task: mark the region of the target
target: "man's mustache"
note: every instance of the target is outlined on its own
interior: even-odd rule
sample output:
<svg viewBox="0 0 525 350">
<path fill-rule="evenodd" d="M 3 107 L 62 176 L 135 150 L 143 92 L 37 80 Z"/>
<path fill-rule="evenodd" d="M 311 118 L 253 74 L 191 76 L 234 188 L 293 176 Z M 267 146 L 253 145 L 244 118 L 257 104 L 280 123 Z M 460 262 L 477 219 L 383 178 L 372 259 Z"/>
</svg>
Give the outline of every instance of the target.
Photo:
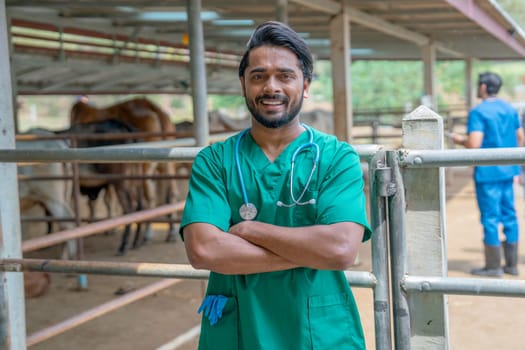
<svg viewBox="0 0 525 350">
<path fill-rule="evenodd" d="M 288 103 L 289 99 L 286 95 L 278 94 L 271 95 L 267 94 L 265 94 L 257 97 L 256 100 L 257 103 L 261 101 L 260 100 L 264 99 L 269 100 L 274 100 L 281 101 L 285 103 Z"/>
</svg>

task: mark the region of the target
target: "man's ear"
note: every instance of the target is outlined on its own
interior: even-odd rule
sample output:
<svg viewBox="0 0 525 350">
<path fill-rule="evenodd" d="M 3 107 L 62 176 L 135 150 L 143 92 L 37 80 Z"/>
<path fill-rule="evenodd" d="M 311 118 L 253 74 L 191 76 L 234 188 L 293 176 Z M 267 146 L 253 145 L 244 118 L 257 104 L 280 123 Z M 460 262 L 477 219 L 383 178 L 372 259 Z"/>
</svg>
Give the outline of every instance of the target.
<svg viewBox="0 0 525 350">
<path fill-rule="evenodd" d="M 303 85 L 303 98 L 306 99 L 309 97 L 309 90 L 310 84 L 309 82 L 305 80 L 305 81 Z"/>
</svg>

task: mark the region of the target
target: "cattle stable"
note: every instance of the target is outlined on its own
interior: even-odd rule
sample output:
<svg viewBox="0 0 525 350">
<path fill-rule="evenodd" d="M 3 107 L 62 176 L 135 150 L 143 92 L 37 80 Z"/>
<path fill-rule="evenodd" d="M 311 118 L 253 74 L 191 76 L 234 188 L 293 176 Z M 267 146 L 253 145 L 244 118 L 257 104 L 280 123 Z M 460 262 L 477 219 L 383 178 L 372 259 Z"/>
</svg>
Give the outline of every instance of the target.
<svg viewBox="0 0 525 350">
<path fill-rule="evenodd" d="M 48 171 L 41 172 L 38 177 L 25 173 L 24 182 L 38 188 L 46 185 L 58 183 L 61 178 L 69 187 L 69 195 L 64 191 L 63 197 L 70 196 L 69 200 L 64 198 L 68 208 L 72 208 L 70 215 L 46 211 L 49 215 L 43 219 L 24 217 L 24 221 L 35 221 L 48 220 L 49 225 L 57 221 L 71 225 L 96 222 L 102 219 L 105 211 L 107 219 L 114 218 L 115 213 L 130 214 L 136 211 L 152 210 L 158 206 L 177 202 L 176 178 L 174 162 L 120 163 L 73 163 L 63 165 L 71 170 L 67 173 L 52 173 Z M 83 148 L 113 146 L 121 146 L 136 142 L 164 140 L 175 140 L 175 126 L 164 111 L 146 98 L 135 98 L 104 108 L 96 108 L 79 101 L 71 107 L 71 127 L 56 131 L 41 129 L 17 135 L 18 142 L 29 148 L 39 149 L 42 142 L 55 144 L 59 143 L 64 147 Z M 169 224 L 165 241 L 176 241 L 175 213 L 169 213 L 165 219 L 148 219 L 144 222 L 135 222 L 135 234 L 131 248 L 136 248 L 152 237 L 151 220 Z M 132 224 L 127 224 L 117 251 L 120 255 L 125 254 L 129 246 L 128 242 Z M 80 194 L 88 197 L 89 214 L 82 213 Z M 98 206 L 98 213 L 94 214 L 98 196 L 103 192 L 104 207 Z"/>
<path fill-rule="evenodd" d="M 437 103 L 434 65 L 437 60 L 465 60 L 465 95 L 471 98 L 472 63 L 479 59 L 523 59 L 525 36 L 492 0 L 480 0 L 467 5 L 460 1 L 433 0 L 425 2 L 386 1 L 381 3 L 361 1 L 278 1 L 278 7 L 273 3 L 258 3 L 256 12 L 251 2 L 186 1 L 186 21 L 144 20 L 160 7 L 145 2 L 121 6 L 109 3 L 53 1 L 51 6 L 31 1 L 9 0 L 0 6 L 0 27 L 8 29 L 0 45 L 5 58 L 0 64 L 0 74 L 4 83 L 0 90 L 0 127 L 6 135 L 0 143 L 5 150 L 13 148 L 16 121 L 12 111 L 13 96 L 27 94 L 66 94 L 179 93 L 192 95 L 197 146 L 208 144 L 208 131 L 205 127 L 207 94 L 239 94 L 236 71 L 239 52 L 245 51 L 246 34 L 236 36 L 213 21 L 203 19 L 201 14 L 215 14 L 222 20 L 247 19 L 253 24 L 276 17 L 279 21 L 304 24 L 305 37 L 316 40 L 316 58 L 331 60 L 333 81 L 334 133 L 341 139 L 351 139 L 352 109 L 349 60 L 399 59 L 420 60 L 424 69 L 421 93 L 432 103 Z M 50 292 L 39 299 L 20 300 L 21 273 L 4 271 L 30 271 L 29 262 L 10 258 L 25 254 L 31 246 L 49 246 L 52 240 L 62 243 L 73 237 L 84 237 L 94 232 L 93 224 L 63 230 L 61 236 L 46 236 L 49 240 L 25 242 L 20 250 L 17 205 L 4 200 L 0 220 L 2 233 L 3 287 L 3 338 L 11 349 L 22 350 L 27 345 L 38 350 L 99 349 L 167 349 L 190 339 L 181 349 L 195 349 L 195 328 L 199 321 L 195 311 L 205 289 L 197 281 L 186 288 L 160 290 L 169 284 L 164 280 L 147 287 L 140 269 L 154 258 L 170 264 L 180 263 L 182 245 L 153 244 L 130 252 L 126 256 L 134 265 L 121 264 L 119 270 L 135 267 L 140 273 L 133 281 L 95 275 L 89 293 L 80 294 L 69 291 L 67 276 L 53 275 L 54 281 L 63 277 L 60 286 L 52 283 Z M 408 349 L 411 343 L 427 344 L 426 349 L 448 349 L 448 329 L 447 304 L 442 302 L 444 292 L 434 281 L 416 281 L 421 274 L 434 276 L 436 266 L 448 270 L 444 259 L 444 227 L 436 228 L 436 218 L 445 219 L 440 207 L 437 211 L 436 169 L 425 173 L 425 188 L 411 176 L 397 182 L 386 180 L 389 175 L 399 181 L 396 153 L 389 148 L 387 162 L 377 149 L 363 157 L 370 161 L 372 219 L 382 241 L 377 240 L 362 253 L 362 264 L 348 274 L 350 284 L 374 289 L 357 288 L 362 297 L 368 346 L 380 350 L 392 349 L 392 335 L 398 349 Z M 455 346 L 460 336 L 472 338 L 458 348 L 515 348 L 520 346 L 520 339 L 513 343 L 509 341 L 525 325 L 508 321 L 519 307 L 495 308 L 459 319 L 460 331 L 451 336 Z M 120 261 L 114 255 L 117 242 L 108 249 L 108 241 L 115 236 L 96 235 L 86 242 L 86 255 L 93 259 Z M 82 261 L 43 261 L 37 261 L 36 269 L 83 273 Z M 1 192 L 8 198 L 14 197 L 16 186 L 16 169 L 2 163 L 7 175 Z M 138 295 L 151 295 L 140 308 L 125 308 L 95 320 L 96 316 L 136 299 Z M 122 225 L 138 221 L 135 213 L 103 222 L 97 229 L 108 228 L 118 220 Z M 463 301 L 462 316 L 482 305 L 501 305 L 494 301 L 476 304 L 472 299 Z M 499 331 L 484 329 L 475 321 L 492 314 Z M 403 184 L 408 190 L 419 189 L 418 197 L 411 191 L 407 203 L 419 200 L 417 207 L 402 206 Z M 464 219 L 461 229 L 447 238 L 455 239 L 469 235 L 463 227 L 473 227 L 475 222 Z M 385 225 L 395 238 L 404 233 L 407 216 L 409 237 L 406 241 L 388 240 Z M 115 265 L 102 263 L 104 267 L 87 264 L 96 273 L 108 273 Z M 173 2 L 161 8 L 165 15 L 184 8 Z M 149 154 L 157 161 L 160 154 L 171 158 L 183 151 L 176 148 L 170 153 Z M 85 35 L 100 40 L 86 50 Z M 462 275 L 457 261 L 452 261 L 451 273 Z M 27 328 L 23 317 L 25 304 L 31 318 Z M 410 226 L 414 219 L 425 226 L 419 231 Z M 409 175 L 421 170 L 402 163 Z M 94 320 L 75 330 L 71 330 L 81 320 Z M 85 154 L 79 152 L 67 160 L 80 161 Z M 480 341 L 486 333 L 500 342 Z M 508 280 L 505 286 L 522 287 L 518 281 Z M 467 201 L 456 211 L 466 216 Z M 54 291 L 60 301 L 47 305 Z M 425 154 L 417 153 L 418 164 L 425 163 Z M 414 244 L 422 244 L 432 249 L 414 249 Z M 162 215 L 176 208 L 163 206 Z M 39 46 L 28 45 L 28 41 L 45 42 Z M 50 40 L 38 36 L 43 28 Z M 129 162 L 134 155 L 119 153 Z M 455 283 L 447 277 L 436 282 Z M 482 294 L 489 283 L 480 282 Z M 20 32 L 21 27 L 31 28 L 32 32 Z M 183 45 L 172 45 L 183 36 Z M 391 330 L 390 316 L 397 317 Z M 370 50 L 358 50 L 363 42 Z M 412 13 L 402 18 L 395 13 Z M 404 208 L 407 215 L 396 216 Z M 97 302 L 105 302 L 99 307 L 92 307 Z M 421 270 L 412 269 L 414 261 Z M 471 324 L 473 332 L 464 331 Z M 188 278 L 174 274 L 171 278 Z M 57 158 L 66 154 L 57 151 Z M 398 260 L 389 260 L 388 253 Z M 386 219 L 386 204 L 390 216 Z M 121 295 L 113 301 L 113 294 Z"/>
</svg>

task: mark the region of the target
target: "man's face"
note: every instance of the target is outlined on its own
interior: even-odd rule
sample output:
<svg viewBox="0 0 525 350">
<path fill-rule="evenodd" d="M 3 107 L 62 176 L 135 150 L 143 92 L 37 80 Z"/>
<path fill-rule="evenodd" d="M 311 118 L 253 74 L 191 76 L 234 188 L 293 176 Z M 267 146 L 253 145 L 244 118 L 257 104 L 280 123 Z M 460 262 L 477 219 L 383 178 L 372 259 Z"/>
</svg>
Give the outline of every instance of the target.
<svg viewBox="0 0 525 350">
<path fill-rule="evenodd" d="M 478 83 L 478 90 L 477 97 L 482 99 L 487 97 L 487 85 Z"/>
<path fill-rule="evenodd" d="M 298 59 L 292 51 L 284 47 L 268 46 L 262 46 L 251 50 L 249 58 L 249 64 L 245 71 L 244 76 L 240 78 L 242 91 L 247 106 L 250 112 L 259 123 L 268 128 L 277 128 L 287 124 L 295 118 L 301 109 L 303 99 L 308 97 L 309 82 L 304 80 L 303 74 L 300 68 Z"/>
</svg>

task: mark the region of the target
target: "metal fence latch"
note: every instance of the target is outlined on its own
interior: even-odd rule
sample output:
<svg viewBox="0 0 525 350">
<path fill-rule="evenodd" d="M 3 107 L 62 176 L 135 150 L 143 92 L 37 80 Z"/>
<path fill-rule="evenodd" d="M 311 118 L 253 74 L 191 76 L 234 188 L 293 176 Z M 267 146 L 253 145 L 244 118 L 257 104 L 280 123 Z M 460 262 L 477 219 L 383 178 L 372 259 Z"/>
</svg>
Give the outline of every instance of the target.
<svg viewBox="0 0 525 350">
<path fill-rule="evenodd" d="M 396 193 L 396 185 L 392 182 L 391 169 L 392 168 L 384 166 L 386 167 L 379 167 L 375 169 L 375 179 L 377 186 L 377 192 L 379 196 L 385 197 L 389 197 Z"/>
</svg>

